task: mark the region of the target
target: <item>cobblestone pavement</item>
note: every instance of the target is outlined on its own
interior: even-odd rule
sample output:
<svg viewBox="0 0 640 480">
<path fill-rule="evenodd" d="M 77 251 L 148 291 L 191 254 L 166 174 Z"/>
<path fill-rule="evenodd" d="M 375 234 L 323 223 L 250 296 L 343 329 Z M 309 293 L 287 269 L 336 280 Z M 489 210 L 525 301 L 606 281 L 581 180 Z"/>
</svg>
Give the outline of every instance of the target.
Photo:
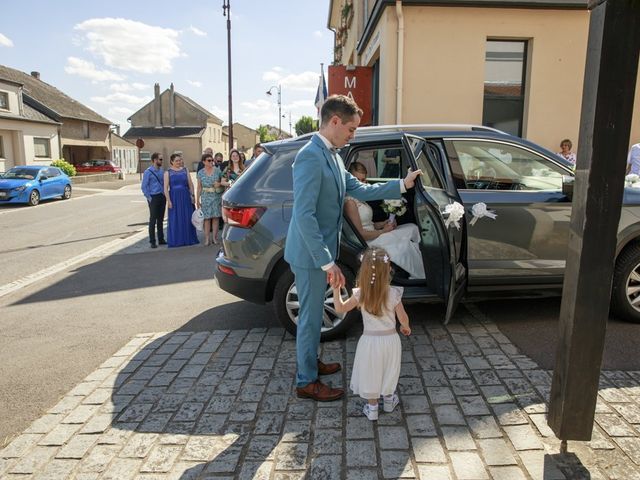
<svg viewBox="0 0 640 480">
<path fill-rule="evenodd" d="M 569 454 L 559 455 L 559 443 L 545 422 L 551 375 L 518 351 L 490 320 L 462 313 L 459 322 L 446 327 L 434 322 L 413 322 L 414 334 L 403 342 L 403 361 L 399 389 L 401 404 L 392 414 L 381 412 L 378 422 L 369 422 L 361 413 L 363 401 L 355 396 L 324 404 L 299 399 L 294 396 L 295 341 L 280 328 L 205 332 L 170 332 L 137 335 L 0 452 L 0 477 L 8 479 L 146 479 L 249 478 L 289 480 L 305 478 L 363 480 L 383 478 L 520 480 L 524 479 L 640 479 L 640 372 L 603 371 L 592 442 L 569 442 Z M 347 386 L 357 340 L 357 336 L 323 344 L 322 360 L 342 362 L 346 369 L 326 379 L 335 386 Z"/>
</svg>

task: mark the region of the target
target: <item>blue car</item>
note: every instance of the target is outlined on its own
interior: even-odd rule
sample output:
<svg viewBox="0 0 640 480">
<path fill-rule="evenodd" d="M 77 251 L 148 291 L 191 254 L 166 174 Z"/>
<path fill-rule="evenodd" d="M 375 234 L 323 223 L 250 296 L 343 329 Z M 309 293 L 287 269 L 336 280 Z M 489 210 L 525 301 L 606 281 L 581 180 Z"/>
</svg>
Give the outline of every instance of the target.
<svg viewBox="0 0 640 480">
<path fill-rule="evenodd" d="M 66 199 L 70 198 L 72 193 L 71 180 L 63 171 L 56 167 L 38 166 L 18 166 L 12 168 L 0 176 L 0 203 L 26 203 L 32 206 L 37 205 L 42 199 L 59 198 Z"/>
</svg>

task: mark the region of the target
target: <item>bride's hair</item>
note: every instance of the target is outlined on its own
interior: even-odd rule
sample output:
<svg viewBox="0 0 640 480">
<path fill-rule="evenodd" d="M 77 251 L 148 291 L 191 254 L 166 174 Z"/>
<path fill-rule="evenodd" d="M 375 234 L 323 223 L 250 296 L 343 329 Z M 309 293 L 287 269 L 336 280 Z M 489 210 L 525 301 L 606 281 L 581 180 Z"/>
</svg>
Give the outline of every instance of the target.
<svg viewBox="0 0 640 480">
<path fill-rule="evenodd" d="M 351 163 L 348 170 L 350 174 L 359 173 L 367 175 L 368 173 L 366 167 L 361 163 L 356 161 L 356 162 Z"/>
<path fill-rule="evenodd" d="M 381 316 L 385 312 L 388 298 L 391 275 L 391 266 L 388 254 L 384 249 L 377 247 L 367 248 L 363 255 L 360 268 L 357 279 L 357 284 L 360 289 L 360 295 L 359 306 L 374 316 Z"/>
</svg>

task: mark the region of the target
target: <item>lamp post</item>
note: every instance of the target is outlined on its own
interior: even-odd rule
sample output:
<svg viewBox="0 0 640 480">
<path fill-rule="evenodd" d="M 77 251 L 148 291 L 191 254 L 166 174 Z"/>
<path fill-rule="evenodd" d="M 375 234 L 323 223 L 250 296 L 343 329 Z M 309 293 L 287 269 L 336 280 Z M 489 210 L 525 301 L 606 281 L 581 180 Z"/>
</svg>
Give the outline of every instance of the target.
<svg viewBox="0 0 640 480">
<path fill-rule="evenodd" d="M 277 100 L 278 106 L 278 120 L 279 118 L 278 127 L 278 138 L 281 139 L 282 137 L 281 122 L 282 118 L 281 105 L 282 107 L 281 100 L 281 85 L 279 84 L 280 85 L 270 87 L 267 91 L 266 94 L 270 96 L 272 95 L 272 91 L 275 87 L 277 90 L 278 96 Z"/>
<path fill-rule="evenodd" d="M 230 7 L 230 0 L 223 0 L 223 16 L 227 16 L 227 33 L 228 55 L 228 117 L 229 126 L 228 130 L 231 148 L 233 148 L 233 131 L 232 108 L 232 81 L 231 58 L 231 30 Z"/>
</svg>

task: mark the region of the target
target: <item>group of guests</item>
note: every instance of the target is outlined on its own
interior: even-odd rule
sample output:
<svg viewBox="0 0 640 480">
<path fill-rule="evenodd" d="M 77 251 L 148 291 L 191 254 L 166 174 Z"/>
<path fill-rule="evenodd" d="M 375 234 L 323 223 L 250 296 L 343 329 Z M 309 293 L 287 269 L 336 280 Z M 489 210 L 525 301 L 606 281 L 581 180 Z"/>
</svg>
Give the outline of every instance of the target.
<svg viewBox="0 0 640 480">
<path fill-rule="evenodd" d="M 218 244 L 220 240 L 220 227 L 222 220 L 222 195 L 245 170 L 244 154 L 235 149 L 231 150 L 228 161 L 224 162 L 222 153 L 213 154 L 212 149 L 206 148 L 202 156 L 198 168 L 195 186 L 180 154 L 175 153 L 171 155 L 169 168 L 163 170 L 164 155 L 156 152 L 151 155 L 151 165 L 144 171 L 141 188 L 149 207 L 149 239 L 151 248 L 167 244 L 169 248 L 199 244 L 199 240 L 192 219 L 195 209 L 200 208 L 203 216 L 204 246 Z M 165 239 L 163 227 L 165 208 L 168 208 L 167 238 Z M 255 159 L 263 150 L 258 143 L 254 148 L 251 160 Z"/>
</svg>

